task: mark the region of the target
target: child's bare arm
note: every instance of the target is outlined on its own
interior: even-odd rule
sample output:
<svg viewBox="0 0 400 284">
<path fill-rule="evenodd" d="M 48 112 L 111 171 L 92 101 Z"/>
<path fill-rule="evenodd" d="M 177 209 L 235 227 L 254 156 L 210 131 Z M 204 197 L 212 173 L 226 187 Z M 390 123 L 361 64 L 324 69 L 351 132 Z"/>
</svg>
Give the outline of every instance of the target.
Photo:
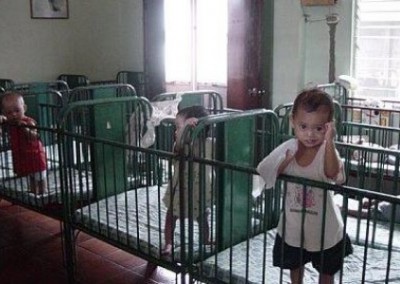
<svg viewBox="0 0 400 284">
<path fill-rule="evenodd" d="M 339 173 L 341 164 L 337 155 L 336 150 L 334 139 L 336 134 L 336 130 L 335 127 L 334 122 L 330 122 L 325 125 L 326 129 L 325 137 L 326 143 L 325 155 L 324 168 L 325 175 L 329 178 L 333 179 L 336 178 Z"/>
<path fill-rule="evenodd" d="M 294 153 L 293 153 L 288 149 L 286 152 L 286 156 L 285 158 L 279 166 L 278 169 L 277 173 L 278 175 L 282 173 L 284 173 L 283 172 L 289 164 L 294 158 L 295 157 Z"/>
</svg>

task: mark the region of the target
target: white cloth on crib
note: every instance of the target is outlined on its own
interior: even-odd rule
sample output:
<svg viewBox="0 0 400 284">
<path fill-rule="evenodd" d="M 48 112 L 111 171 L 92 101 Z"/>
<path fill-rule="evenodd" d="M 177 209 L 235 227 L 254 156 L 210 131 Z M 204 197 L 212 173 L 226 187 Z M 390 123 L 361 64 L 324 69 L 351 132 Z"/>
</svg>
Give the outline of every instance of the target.
<svg viewBox="0 0 400 284">
<path fill-rule="evenodd" d="M 289 150 L 293 156 L 296 153 L 298 145 L 297 139 L 291 139 L 281 144 L 281 145 L 276 148 L 266 157 L 259 163 L 257 167 L 257 171 L 263 179 L 265 183 L 265 188 L 267 189 L 272 188 L 275 184 L 278 173 L 278 169 L 280 165 L 285 159 L 287 150 Z M 261 194 L 263 187 L 258 186 L 253 188 L 253 196 L 256 197 Z"/>
<path fill-rule="evenodd" d="M 129 123 L 129 144 L 134 146 L 138 146 L 137 144 L 139 141 L 139 146 L 145 148 L 152 146 L 155 142 L 155 127 L 160 125 L 161 121 L 168 118 L 174 119 L 178 111 L 178 106 L 182 98 L 181 93 L 177 93 L 176 98 L 172 100 L 158 101 L 150 102 L 152 109 L 152 114 L 146 122 L 144 120 L 143 114 L 140 113 L 140 118 L 137 112 L 132 113 Z M 146 125 L 146 131 L 142 136 L 142 132 L 144 128 L 144 122 Z"/>
</svg>

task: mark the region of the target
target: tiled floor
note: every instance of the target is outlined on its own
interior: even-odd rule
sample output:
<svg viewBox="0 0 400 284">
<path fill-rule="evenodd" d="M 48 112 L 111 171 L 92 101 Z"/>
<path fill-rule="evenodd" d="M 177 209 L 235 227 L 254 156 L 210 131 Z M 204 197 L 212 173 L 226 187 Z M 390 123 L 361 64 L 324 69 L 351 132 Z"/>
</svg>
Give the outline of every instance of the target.
<svg viewBox="0 0 400 284">
<path fill-rule="evenodd" d="M 0 284 L 27 284 L 68 283 L 66 271 L 63 264 L 63 259 L 60 226 L 58 221 L 8 202 L 1 199 L 0 204 Z M 113 283 L 117 284 L 130 283 L 147 283 L 151 284 L 162 283 L 175 283 L 175 274 L 160 267 L 149 273 L 147 267 L 147 262 L 110 245 L 79 232 L 77 246 L 77 283 L 82 284 L 89 283 L 94 284 Z"/>
</svg>

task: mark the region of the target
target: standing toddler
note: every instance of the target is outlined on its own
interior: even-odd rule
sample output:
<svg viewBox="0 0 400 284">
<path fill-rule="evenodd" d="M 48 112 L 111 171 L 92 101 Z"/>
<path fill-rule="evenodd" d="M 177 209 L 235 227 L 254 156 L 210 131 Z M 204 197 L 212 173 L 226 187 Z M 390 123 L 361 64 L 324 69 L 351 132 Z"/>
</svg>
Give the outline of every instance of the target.
<svg viewBox="0 0 400 284">
<path fill-rule="evenodd" d="M 312 186 L 305 187 L 301 184 L 288 183 L 285 195 L 284 208 L 281 214 L 273 251 L 273 264 L 283 269 L 289 269 L 292 283 L 302 283 L 304 268 L 305 263 L 311 262 L 314 268 L 318 270 L 320 277 L 319 283 L 334 283 L 334 275 L 341 269 L 343 262 L 343 257 L 352 253 L 352 248 L 348 236 L 344 234 L 344 225 L 340 211 L 333 201 L 333 192 Z M 273 151 L 258 165 L 257 170 L 266 183 L 266 188 L 274 187 L 277 175 L 284 174 L 330 183 L 342 184 L 345 180 L 344 166 L 335 147 L 335 125 L 333 120 L 334 106 L 331 96 L 318 88 L 303 91 L 296 98 L 292 108 L 290 121 L 296 137 L 283 143 Z"/>
<path fill-rule="evenodd" d="M 36 126 L 35 120 L 25 115 L 26 107 L 22 94 L 10 91 L 5 93 L 1 98 L 1 106 L 2 114 L 0 117 L 0 123 L 5 126 L 8 131 L 11 148 L 14 172 L 19 176 L 27 176 L 29 180 L 29 191 L 35 194 L 42 194 L 47 192 L 46 172 L 47 168 L 47 160 L 45 151 L 42 143 L 39 138 L 39 134 L 37 129 L 23 126 Z"/>
</svg>

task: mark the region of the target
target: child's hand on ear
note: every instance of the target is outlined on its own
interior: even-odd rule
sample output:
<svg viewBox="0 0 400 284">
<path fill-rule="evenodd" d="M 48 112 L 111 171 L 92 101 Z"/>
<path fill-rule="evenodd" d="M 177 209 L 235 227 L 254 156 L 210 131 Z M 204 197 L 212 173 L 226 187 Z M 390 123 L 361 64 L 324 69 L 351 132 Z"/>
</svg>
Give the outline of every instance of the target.
<svg viewBox="0 0 400 284">
<path fill-rule="evenodd" d="M 330 140 L 334 140 L 336 135 L 336 130 L 334 121 L 332 121 L 325 124 L 326 129 L 325 136 L 325 140 L 330 141 Z"/>
</svg>

